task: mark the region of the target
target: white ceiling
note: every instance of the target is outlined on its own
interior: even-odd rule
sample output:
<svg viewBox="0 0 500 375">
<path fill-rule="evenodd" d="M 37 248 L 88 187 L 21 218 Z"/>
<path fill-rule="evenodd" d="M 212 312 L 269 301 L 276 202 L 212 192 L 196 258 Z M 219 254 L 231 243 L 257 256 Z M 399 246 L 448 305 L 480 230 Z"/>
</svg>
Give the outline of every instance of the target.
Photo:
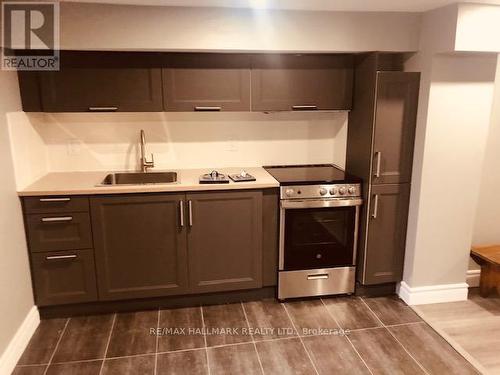
<svg viewBox="0 0 500 375">
<path fill-rule="evenodd" d="M 291 9 L 296 10 L 339 11 L 391 11 L 414 12 L 421 12 L 458 2 L 480 3 L 500 5 L 500 0 L 466 0 L 462 1 L 454 0 L 59 0 L 63 2 L 80 2 L 114 4 L 147 5 L 174 6 L 201 7 L 224 7 L 247 8 Z"/>
</svg>

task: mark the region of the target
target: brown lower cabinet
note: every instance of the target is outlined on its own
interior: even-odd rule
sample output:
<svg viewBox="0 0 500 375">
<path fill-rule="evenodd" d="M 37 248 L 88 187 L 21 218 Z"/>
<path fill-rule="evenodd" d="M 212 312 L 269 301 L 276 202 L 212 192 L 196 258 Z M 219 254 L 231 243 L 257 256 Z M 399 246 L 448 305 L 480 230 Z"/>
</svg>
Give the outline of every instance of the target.
<svg viewBox="0 0 500 375">
<path fill-rule="evenodd" d="M 181 203 L 184 199 L 184 194 L 162 194 L 158 195 L 108 196 L 90 199 L 99 295 L 101 300 L 111 300 L 131 298 L 153 297 L 186 293 L 188 285 L 187 280 L 187 261 L 186 236 L 184 228 L 181 224 Z"/>
<path fill-rule="evenodd" d="M 258 191 L 232 192 L 213 192 L 185 194 L 170 194 L 127 196 L 109 196 L 90 199 L 99 294 L 101 300 L 150 297 L 191 293 L 257 288 L 262 285 L 261 265 L 262 255 L 262 192 Z"/>
<path fill-rule="evenodd" d="M 94 259 L 94 254 L 92 249 L 85 250 L 41 253 L 32 254 L 32 258 L 33 280 L 35 288 L 36 303 L 40 306 L 87 302 L 97 300 L 97 292 Z"/>
<path fill-rule="evenodd" d="M 402 277 L 407 224 L 410 184 L 391 184 L 387 185 L 372 185 L 369 213 L 366 247 L 362 279 L 365 285 L 381 284 L 400 281 Z"/>
<path fill-rule="evenodd" d="M 276 285 L 276 270 L 278 239 L 278 225 L 276 220 L 278 209 L 278 189 L 273 189 L 181 193 L 118 194 L 71 198 L 84 202 L 77 207 L 88 212 L 67 212 L 68 208 L 77 209 L 76 203 L 68 206 L 67 197 L 30 197 L 22 199 L 30 252 L 35 298 L 39 306 L 52 306 L 84 302 L 109 301 L 252 289 Z M 61 222 L 41 222 L 45 218 L 66 218 Z M 89 221 L 87 226 L 75 225 L 82 222 Z M 83 248 L 83 237 L 87 247 Z"/>
<path fill-rule="evenodd" d="M 194 292 L 209 292 L 257 288 L 262 287 L 262 191 L 242 191 L 241 192 L 193 193 L 186 196 L 190 212 L 189 216 L 188 247 L 190 290 Z"/>
</svg>

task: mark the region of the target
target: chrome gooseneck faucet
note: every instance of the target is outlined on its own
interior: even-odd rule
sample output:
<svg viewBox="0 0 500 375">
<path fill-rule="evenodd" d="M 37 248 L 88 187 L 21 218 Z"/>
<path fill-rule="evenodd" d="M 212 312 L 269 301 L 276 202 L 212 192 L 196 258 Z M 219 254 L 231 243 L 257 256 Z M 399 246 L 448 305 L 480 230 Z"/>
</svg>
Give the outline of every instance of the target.
<svg viewBox="0 0 500 375">
<path fill-rule="evenodd" d="M 140 144 L 141 160 L 140 158 L 141 170 L 143 172 L 147 172 L 149 167 L 150 168 L 154 168 L 154 156 L 152 152 L 151 154 L 151 161 L 147 161 L 145 154 L 145 149 L 146 145 L 145 134 L 144 130 L 141 129 L 140 134 Z"/>
</svg>

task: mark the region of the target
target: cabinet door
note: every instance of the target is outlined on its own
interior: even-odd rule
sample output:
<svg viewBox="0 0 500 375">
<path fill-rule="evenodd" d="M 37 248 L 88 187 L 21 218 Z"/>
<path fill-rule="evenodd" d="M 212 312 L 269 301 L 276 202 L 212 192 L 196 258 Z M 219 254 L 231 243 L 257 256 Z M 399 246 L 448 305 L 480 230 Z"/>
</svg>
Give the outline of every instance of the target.
<svg viewBox="0 0 500 375">
<path fill-rule="evenodd" d="M 99 111 L 162 111 L 161 68 L 83 68 L 69 67 L 56 72 L 40 72 L 41 95 L 43 111 L 48 112 L 76 112 Z"/>
<path fill-rule="evenodd" d="M 90 198 L 99 294 L 101 300 L 109 300 L 160 296 L 186 293 L 187 281 L 186 237 L 183 224 L 182 203 L 184 198 L 183 194 L 162 194 L 154 195 L 114 196 Z"/>
<path fill-rule="evenodd" d="M 353 72 L 352 58 L 348 56 L 318 56 L 265 55 L 254 57 L 252 65 L 252 111 L 325 110 L 343 110 L 351 108 L 352 98 Z"/>
<path fill-rule="evenodd" d="M 93 250 L 83 250 L 59 252 L 39 253 L 32 255 L 33 280 L 35 293 L 36 302 L 38 306 L 55 305 L 96 301 L 97 299 L 97 291 Z"/>
<path fill-rule="evenodd" d="M 250 78 L 249 57 L 245 55 L 223 55 L 203 54 L 176 54 L 169 58 L 170 68 L 163 70 L 164 99 L 164 107 L 166 111 L 250 111 Z"/>
<path fill-rule="evenodd" d="M 372 170 L 373 174 L 372 183 L 378 184 L 410 183 L 412 165 L 419 87 L 420 73 L 396 72 L 377 72 L 377 79 L 375 126 Z"/>
<path fill-rule="evenodd" d="M 187 194 L 189 219 L 188 244 L 190 284 L 190 290 L 194 292 L 210 292 L 230 290 L 258 288 L 262 286 L 262 191 L 234 191 L 232 192 L 216 192 Z"/>
<path fill-rule="evenodd" d="M 377 284 L 400 281 L 402 276 L 405 248 L 410 185 L 406 184 L 396 185 L 376 185 L 372 187 L 369 211 L 369 218 L 363 276 L 363 284 Z"/>
</svg>

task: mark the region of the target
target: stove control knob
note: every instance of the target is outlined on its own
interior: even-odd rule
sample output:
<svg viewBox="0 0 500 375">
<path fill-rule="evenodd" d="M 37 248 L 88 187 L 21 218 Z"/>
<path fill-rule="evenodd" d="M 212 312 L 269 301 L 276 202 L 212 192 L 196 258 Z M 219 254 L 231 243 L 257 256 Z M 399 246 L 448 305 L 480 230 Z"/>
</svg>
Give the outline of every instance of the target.
<svg viewBox="0 0 500 375">
<path fill-rule="evenodd" d="M 294 194 L 294 190 L 292 189 L 287 189 L 286 188 L 285 193 L 287 196 L 292 196 Z"/>
<path fill-rule="evenodd" d="M 320 188 L 319 192 L 321 196 L 322 194 L 322 196 L 326 195 L 328 191 L 326 191 L 328 190 L 324 188 Z"/>
<path fill-rule="evenodd" d="M 339 190 L 340 195 L 344 195 L 346 192 L 346 188 L 344 187 L 340 187 Z"/>
<path fill-rule="evenodd" d="M 353 194 L 356 193 L 356 188 L 352 186 L 348 188 L 348 192 L 349 194 Z"/>
<path fill-rule="evenodd" d="M 332 195 L 336 195 L 338 191 L 337 188 L 333 187 L 335 188 L 331 188 L 330 190 L 330 194 Z"/>
</svg>

